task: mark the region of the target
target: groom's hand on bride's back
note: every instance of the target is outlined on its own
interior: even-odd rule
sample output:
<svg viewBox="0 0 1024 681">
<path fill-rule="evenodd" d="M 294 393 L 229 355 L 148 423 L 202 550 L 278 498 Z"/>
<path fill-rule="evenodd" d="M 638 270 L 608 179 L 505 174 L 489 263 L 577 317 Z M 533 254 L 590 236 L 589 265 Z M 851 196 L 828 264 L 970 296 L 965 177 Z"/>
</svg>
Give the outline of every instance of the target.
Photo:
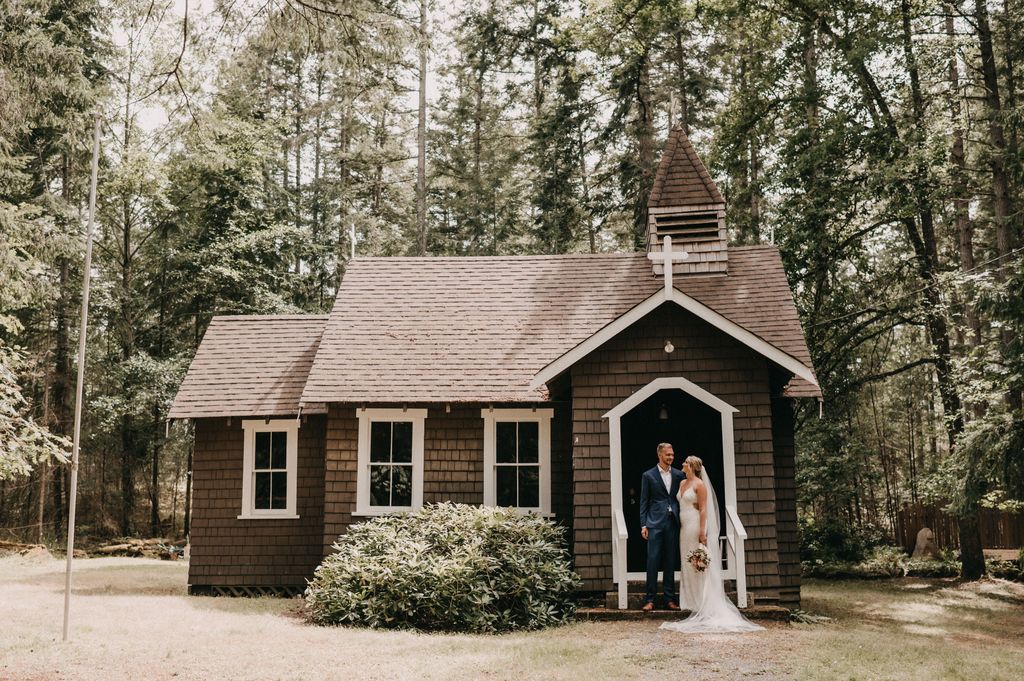
<svg viewBox="0 0 1024 681">
<path fill-rule="evenodd" d="M 648 528 L 646 527 L 642 527 L 641 530 L 641 535 L 644 540 L 648 540 Z"/>
</svg>

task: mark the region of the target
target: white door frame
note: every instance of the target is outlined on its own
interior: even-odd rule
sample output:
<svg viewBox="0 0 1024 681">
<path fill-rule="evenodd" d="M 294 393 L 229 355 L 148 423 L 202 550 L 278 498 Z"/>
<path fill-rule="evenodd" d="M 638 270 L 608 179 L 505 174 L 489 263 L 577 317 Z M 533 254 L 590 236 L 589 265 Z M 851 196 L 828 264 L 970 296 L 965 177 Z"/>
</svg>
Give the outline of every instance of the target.
<svg viewBox="0 0 1024 681">
<path fill-rule="evenodd" d="M 611 515 L 614 523 L 615 513 L 623 509 L 622 490 L 621 439 L 620 418 L 652 395 L 663 389 L 679 389 L 719 412 L 721 417 L 722 453 L 726 506 L 736 508 L 736 488 L 733 414 L 739 410 L 683 377 L 664 377 L 655 379 L 602 416 L 609 420 L 611 503 Z M 617 564 L 613 565 L 613 581 L 618 584 L 624 574 L 626 581 L 646 578 L 645 573 L 628 573 L 626 565 L 626 555 L 620 555 Z M 725 531 L 724 522 L 721 531 Z"/>
</svg>

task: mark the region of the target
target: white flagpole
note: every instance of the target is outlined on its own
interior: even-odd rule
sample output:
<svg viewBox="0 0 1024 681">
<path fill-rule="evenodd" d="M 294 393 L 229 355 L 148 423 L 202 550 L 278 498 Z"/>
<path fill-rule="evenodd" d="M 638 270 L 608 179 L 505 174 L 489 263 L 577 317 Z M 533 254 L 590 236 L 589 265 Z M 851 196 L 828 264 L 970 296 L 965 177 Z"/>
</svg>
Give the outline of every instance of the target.
<svg viewBox="0 0 1024 681">
<path fill-rule="evenodd" d="M 83 281 L 75 408 L 71 473 L 69 495 L 69 506 L 63 624 L 63 641 L 67 643 L 69 635 L 69 617 L 73 553 L 74 549 L 76 503 L 84 377 L 91 263 L 98 169 L 101 122 L 100 114 L 97 110 L 95 118 L 92 161 Z"/>
</svg>

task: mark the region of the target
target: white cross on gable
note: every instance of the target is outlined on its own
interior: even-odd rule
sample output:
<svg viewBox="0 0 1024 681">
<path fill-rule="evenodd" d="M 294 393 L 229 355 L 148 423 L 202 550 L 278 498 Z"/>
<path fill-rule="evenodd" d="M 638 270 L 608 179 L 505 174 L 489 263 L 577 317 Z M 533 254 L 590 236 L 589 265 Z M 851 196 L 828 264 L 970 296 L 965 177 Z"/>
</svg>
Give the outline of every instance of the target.
<svg viewBox="0 0 1024 681">
<path fill-rule="evenodd" d="M 659 252 L 649 252 L 647 257 L 654 262 L 663 266 L 664 278 L 665 286 L 664 291 L 666 299 L 670 297 L 673 289 L 673 285 L 672 280 L 674 263 L 683 261 L 689 259 L 689 253 L 685 251 L 674 252 L 672 248 L 672 241 L 670 236 L 663 237 L 663 249 Z"/>
</svg>

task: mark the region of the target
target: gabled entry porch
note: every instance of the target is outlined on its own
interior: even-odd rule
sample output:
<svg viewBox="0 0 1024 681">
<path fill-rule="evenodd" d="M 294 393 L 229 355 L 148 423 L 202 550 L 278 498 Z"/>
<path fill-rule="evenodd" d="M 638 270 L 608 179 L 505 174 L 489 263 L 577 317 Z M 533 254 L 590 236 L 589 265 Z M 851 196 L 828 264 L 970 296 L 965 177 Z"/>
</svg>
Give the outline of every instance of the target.
<svg viewBox="0 0 1024 681">
<path fill-rule="evenodd" d="M 719 497 L 723 533 L 720 539 L 724 579 L 735 581 L 738 607 L 747 607 L 747 596 L 744 545 L 747 535 L 736 511 L 736 478 L 732 415 L 738 410 L 685 378 L 679 377 L 656 378 L 605 414 L 609 430 L 612 534 L 612 571 L 618 594 L 618 609 L 626 609 L 628 604 L 628 582 L 643 579 L 640 558 L 642 549 L 634 506 L 639 503 L 639 491 L 631 487 L 631 481 L 655 463 L 654 448 L 648 440 L 672 442 L 676 451 L 676 466 L 681 464 L 686 455 L 693 453 L 704 459 Z"/>
</svg>

